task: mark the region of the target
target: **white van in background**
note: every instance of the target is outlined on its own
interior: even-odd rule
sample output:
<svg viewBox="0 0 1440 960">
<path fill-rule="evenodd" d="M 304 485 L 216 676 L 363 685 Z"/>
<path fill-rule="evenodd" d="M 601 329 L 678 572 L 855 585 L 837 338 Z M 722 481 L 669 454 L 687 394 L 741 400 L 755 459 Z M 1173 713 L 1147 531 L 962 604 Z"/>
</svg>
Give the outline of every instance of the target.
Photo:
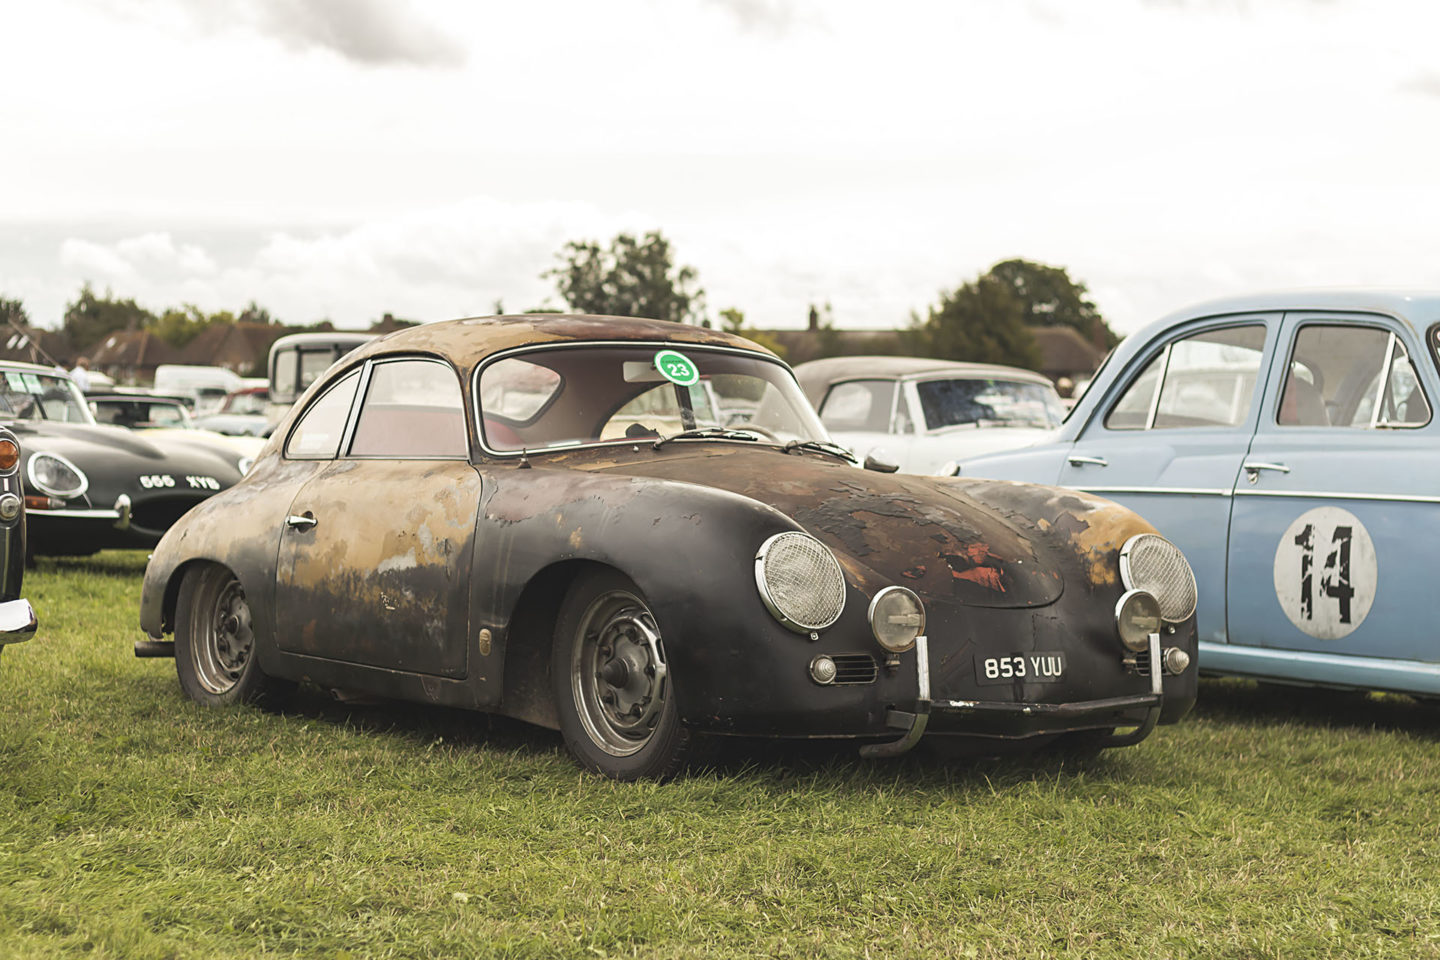
<svg viewBox="0 0 1440 960">
<path fill-rule="evenodd" d="M 158 393 L 184 397 L 193 399 L 193 413 L 198 416 L 214 412 L 219 409 L 227 394 L 240 388 L 244 381 L 239 375 L 223 367 L 202 365 L 162 364 L 155 369 L 154 390 Z"/>
</svg>

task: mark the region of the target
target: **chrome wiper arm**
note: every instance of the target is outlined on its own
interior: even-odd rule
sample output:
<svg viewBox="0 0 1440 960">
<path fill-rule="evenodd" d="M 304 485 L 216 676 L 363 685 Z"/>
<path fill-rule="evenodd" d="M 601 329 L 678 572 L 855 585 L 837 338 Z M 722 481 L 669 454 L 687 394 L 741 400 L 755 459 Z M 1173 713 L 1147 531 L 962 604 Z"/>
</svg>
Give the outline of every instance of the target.
<svg viewBox="0 0 1440 960">
<path fill-rule="evenodd" d="M 734 440 L 757 441 L 761 439 L 755 434 L 747 431 L 716 427 L 694 428 L 656 439 L 652 444 L 652 448 L 658 450 L 664 444 L 670 441 L 680 439 L 729 439 Z"/>
<path fill-rule="evenodd" d="M 835 456 L 853 464 L 858 464 L 859 460 L 850 450 L 834 442 L 810 440 L 805 441 L 793 440 L 783 446 L 783 451 L 788 453 L 797 450 L 807 450 Z"/>
</svg>

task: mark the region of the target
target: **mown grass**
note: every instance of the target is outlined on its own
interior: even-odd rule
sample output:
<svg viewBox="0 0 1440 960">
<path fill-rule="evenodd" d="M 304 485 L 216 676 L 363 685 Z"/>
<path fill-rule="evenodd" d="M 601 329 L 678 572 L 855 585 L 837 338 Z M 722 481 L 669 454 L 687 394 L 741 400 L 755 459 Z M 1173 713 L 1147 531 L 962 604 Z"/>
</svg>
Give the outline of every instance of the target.
<svg viewBox="0 0 1440 960">
<path fill-rule="evenodd" d="M 620 785 L 577 772 L 553 733 L 462 712 L 395 704 L 354 708 L 304 696 L 284 712 L 203 710 L 180 696 L 171 661 L 132 658 L 142 554 L 113 553 L 83 561 L 42 561 L 25 585 L 43 620 L 39 636 L 0 659 L 0 957 L 311 957 L 1429 957 L 1440 956 L 1439 709 L 1395 697 L 1279 693 L 1243 683 L 1205 682 L 1197 714 L 1140 745 L 1082 763 L 1052 756 L 946 764 L 922 756 L 884 764 L 861 763 L 848 748 L 745 745 L 726 750 L 717 768 L 667 785 Z"/>
</svg>

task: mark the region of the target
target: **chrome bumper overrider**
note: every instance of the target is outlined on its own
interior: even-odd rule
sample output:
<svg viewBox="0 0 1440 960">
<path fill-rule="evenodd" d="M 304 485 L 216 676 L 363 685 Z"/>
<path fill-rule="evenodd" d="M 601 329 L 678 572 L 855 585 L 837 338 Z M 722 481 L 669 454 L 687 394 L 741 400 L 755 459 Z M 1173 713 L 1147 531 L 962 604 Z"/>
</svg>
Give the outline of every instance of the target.
<svg viewBox="0 0 1440 960">
<path fill-rule="evenodd" d="M 928 640 L 925 636 L 916 636 L 915 645 L 918 692 L 913 712 L 893 710 L 887 712 L 887 725 L 906 731 L 899 740 L 862 746 L 859 751 L 863 757 L 872 759 L 898 756 L 912 749 L 925 733 L 932 711 L 945 711 L 1063 718 L 1085 716 L 1138 707 L 1148 707 L 1144 721 L 1131 732 L 1111 735 L 1103 743 L 1104 747 L 1136 744 L 1146 738 L 1156 726 L 1163 706 L 1163 669 L 1161 659 L 1160 635 L 1152 632 L 1149 636 L 1149 656 L 1151 689 L 1150 693 L 1070 703 L 1047 703 L 1012 701 L 938 700 L 931 697 Z"/>
</svg>

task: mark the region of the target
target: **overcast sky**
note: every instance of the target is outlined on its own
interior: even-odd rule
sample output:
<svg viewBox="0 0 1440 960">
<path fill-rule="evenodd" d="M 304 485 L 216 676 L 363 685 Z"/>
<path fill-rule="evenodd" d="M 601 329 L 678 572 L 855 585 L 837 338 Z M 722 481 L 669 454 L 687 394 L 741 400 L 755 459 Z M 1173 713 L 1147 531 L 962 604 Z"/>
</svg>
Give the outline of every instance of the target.
<svg viewBox="0 0 1440 960">
<path fill-rule="evenodd" d="M 1192 301 L 1255 289 L 1363 284 L 1440 287 L 1435 231 L 1440 204 L 1440 4 L 1411 0 L 951 0 L 947 2 L 835 0 L 48 0 L 0 7 L 0 295 L 21 298 L 35 322 L 54 327 L 84 281 L 157 310 L 182 303 L 237 311 L 253 299 L 287 322 L 363 327 L 387 312 L 424 321 L 559 303 L 543 273 L 565 241 L 660 228 L 699 275 L 712 312 L 738 306 L 755 327 L 803 326 L 809 303 L 829 303 L 840 327 L 894 327 L 999 260 L 1019 256 L 1067 267 L 1121 333 Z"/>
</svg>

